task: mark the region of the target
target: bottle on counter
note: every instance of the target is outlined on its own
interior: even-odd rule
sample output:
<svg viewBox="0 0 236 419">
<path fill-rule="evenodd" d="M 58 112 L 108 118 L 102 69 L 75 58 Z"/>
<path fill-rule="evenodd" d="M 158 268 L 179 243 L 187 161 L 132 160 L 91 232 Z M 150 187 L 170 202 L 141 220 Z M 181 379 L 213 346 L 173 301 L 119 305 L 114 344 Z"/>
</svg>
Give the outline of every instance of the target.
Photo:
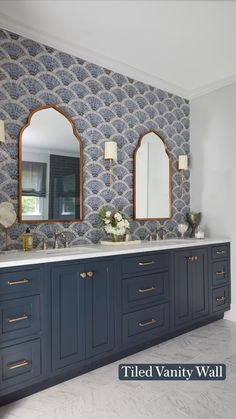
<svg viewBox="0 0 236 419">
<path fill-rule="evenodd" d="M 24 251 L 29 251 L 33 250 L 33 236 L 28 226 L 25 232 L 22 236 L 22 246 Z"/>
</svg>

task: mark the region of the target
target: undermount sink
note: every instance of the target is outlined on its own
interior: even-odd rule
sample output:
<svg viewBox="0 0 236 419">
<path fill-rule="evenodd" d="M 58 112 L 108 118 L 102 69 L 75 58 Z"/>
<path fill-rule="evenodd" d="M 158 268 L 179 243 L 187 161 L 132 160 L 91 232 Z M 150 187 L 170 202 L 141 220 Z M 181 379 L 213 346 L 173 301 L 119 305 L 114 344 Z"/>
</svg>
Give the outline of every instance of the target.
<svg viewBox="0 0 236 419">
<path fill-rule="evenodd" d="M 180 244 L 178 245 L 189 243 L 191 239 L 163 239 L 165 240 L 161 240 L 157 241 L 158 244 L 167 245 L 173 245 Z"/>
<path fill-rule="evenodd" d="M 39 252 L 49 255 L 47 254 L 56 255 L 62 255 L 73 253 L 85 253 L 88 251 L 98 251 L 98 250 L 91 247 L 79 246 L 73 246 L 75 247 L 67 248 L 48 249 L 42 250 L 44 249 L 38 250 L 35 252 Z"/>
</svg>

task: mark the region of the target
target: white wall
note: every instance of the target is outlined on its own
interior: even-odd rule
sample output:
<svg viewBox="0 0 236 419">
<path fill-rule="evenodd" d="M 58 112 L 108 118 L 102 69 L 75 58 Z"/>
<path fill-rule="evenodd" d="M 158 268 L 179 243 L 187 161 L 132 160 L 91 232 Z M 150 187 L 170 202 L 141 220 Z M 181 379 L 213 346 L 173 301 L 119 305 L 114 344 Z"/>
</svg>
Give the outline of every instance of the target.
<svg viewBox="0 0 236 419">
<path fill-rule="evenodd" d="M 191 114 L 191 210 L 196 211 L 201 211 L 203 214 L 203 220 L 202 224 L 210 236 L 232 238 L 231 250 L 232 270 L 232 311 L 227 313 L 226 317 L 236 321 L 236 283 L 235 279 L 236 273 L 236 83 L 192 100 L 190 108 Z"/>
</svg>

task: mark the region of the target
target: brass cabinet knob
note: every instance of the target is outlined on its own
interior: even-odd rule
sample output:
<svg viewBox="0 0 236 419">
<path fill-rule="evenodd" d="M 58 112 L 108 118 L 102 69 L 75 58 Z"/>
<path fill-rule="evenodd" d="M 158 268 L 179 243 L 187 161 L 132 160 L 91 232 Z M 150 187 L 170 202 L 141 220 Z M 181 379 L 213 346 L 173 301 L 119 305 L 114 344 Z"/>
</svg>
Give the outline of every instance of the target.
<svg viewBox="0 0 236 419">
<path fill-rule="evenodd" d="M 93 277 L 94 273 L 95 272 L 90 271 L 88 272 L 87 273 L 88 278 L 89 277 Z"/>
<path fill-rule="evenodd" d="M 198 260 L 198 256 L 192 256 L 188 257 L 188 260 L 194 262 L 192 261 L 197 261 Z"/>
<path fill-rule="evenodd" d="M 86 272 L 81 272 L 80 275 L 83 279 L 86 278 L 87 275 Z"/>
<path fill-rule="evenodd" d="M 217 297 L 216 300 L 218 302 L 223 302 L 227 299 L 223 296 L 219 296 L 221 297 Z"/>
</svg>

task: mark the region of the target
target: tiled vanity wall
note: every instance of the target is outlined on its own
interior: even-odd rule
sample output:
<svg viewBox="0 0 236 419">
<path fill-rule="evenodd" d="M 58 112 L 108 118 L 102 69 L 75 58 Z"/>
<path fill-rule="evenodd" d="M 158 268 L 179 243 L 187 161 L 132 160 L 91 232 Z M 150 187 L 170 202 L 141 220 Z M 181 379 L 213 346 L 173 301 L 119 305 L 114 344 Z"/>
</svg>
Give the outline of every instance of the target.
<svg viewBox="0 0 236 419">
<path fill-rule="evenodd" d="M 160 133 L 164 138 L 171 153 L 173 164 L 173 219 L 161 222 L 155 221 L 140 222 L 132 221 L 131 225 L 134 236 L 143 239 L 161 223 L 168 231 L 168 236 L 177 235 L 177 223 L 183 221 L 185 212 L 189 211 L 190 195 L 189 172 L 186 173 L 186 180 L 181 188 L 181 178 L 176 169 L 176 159 L 179 154 L 189 154 L 189 102 L 184 99 L 70 55 L 9 32 L 2 30 L 0 36 L 0 119 L 5 120 L 6 134 L 6 143 L 0 146 L 0 202 L 11 201 L 18 211 L 18 141 L 19 133 L 31 110 L 45 104 L 55 104 L 68 113 L 75 123 L 84 145 L 84 221 L 75 223 L 40 223 L 34 226 L 36 244 L 41 243 L 43 235 L 47 235 L 51 240 L 55 230 L 69 229 L 72 244 L 96 242 L 103 236 L 97 216 L 99 209 L 103 206 L 120 210 L 132 219 L 133 203 L 133 154 L 140 135 L 152 129 Z M 107 139 L 118 143 L 118 160 L 114 166 L 113 189 L 110 193 L 108 185 L 109 179 L 108 162 L 103 159 L 104 143 Z M 27 226 L 17 223 L 10 230 L 12 248 L 20 245 L 19 237 Z M 4 234 L 0 229 L 0 246 L 2 247 Z"/>
</svg>

